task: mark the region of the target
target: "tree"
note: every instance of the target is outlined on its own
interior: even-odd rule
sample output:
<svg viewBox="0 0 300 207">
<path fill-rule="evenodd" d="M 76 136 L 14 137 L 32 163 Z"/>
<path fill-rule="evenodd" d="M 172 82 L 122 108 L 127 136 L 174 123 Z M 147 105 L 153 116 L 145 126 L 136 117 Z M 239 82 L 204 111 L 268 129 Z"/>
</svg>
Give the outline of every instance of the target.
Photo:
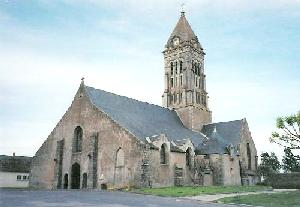
<svg viewBox="0 0 300 207">
<path fill-rule="evenodd" d="M 258 170 L 259 174 L 266 178 L 273 174 L 274 173 L 278 173 L 281 168 L 281 167 L 280 163 L 277 157 L 274 152 L 271 152 L 270 156 L 269 153 L 265 152 L 261 154 L 261 162 L 258 168 Z"/>
<path fill-rule="evenodd" d="M 285 172 L 300 172 L 300 156 L 295 156 L 292 152 L 290 148 L 285 148 L 284 150 L 285 154 L 282 160 L 283 165 L 282 166 Z"/>
<path fill-rule="evenodd" d="M 290 116 L 277 118 L 276 125 L 276 126 L 279 130 L 279 132 L 273 132 L 271 137 L 270 140 L 271 142 L 276 143 L 286 148 L 295 149 L 300 149 L 300 110 L 298 113 Z"/>
</svg>

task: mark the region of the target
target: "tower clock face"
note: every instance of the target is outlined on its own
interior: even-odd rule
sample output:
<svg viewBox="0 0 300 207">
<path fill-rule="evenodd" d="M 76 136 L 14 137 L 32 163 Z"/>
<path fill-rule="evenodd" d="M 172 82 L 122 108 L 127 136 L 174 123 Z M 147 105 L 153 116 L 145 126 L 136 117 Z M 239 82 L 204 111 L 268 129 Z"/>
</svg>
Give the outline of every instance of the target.
<svg viewBox="0 0 300 207">
<path fill-rule="evenodd" d="M 173 45 L 175 46 L 179 45 L 179 38 L 175 37 L 173 40 Z"/>
</svg>

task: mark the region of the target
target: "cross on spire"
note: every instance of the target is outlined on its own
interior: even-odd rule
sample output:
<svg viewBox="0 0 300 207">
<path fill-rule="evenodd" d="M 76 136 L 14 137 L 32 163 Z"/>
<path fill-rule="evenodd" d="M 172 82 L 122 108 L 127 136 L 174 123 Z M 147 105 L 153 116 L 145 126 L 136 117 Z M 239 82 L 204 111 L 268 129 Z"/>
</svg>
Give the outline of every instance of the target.
<svg viewBox="0 0 300 207">
<path fill-rule="evenodd" d="M 184 15 L 185 11 L 185 5 L 184 1 L 181 5 L 181 14 Z"/>
</svg>

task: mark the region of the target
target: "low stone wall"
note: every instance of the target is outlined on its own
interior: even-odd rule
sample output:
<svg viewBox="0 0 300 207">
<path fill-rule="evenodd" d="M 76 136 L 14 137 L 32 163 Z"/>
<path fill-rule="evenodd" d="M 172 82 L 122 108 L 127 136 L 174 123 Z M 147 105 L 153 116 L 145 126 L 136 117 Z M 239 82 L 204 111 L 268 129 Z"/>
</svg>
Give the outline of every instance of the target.
<svg viewBox="0 0 300 207">
<path fill-rule="evenodd" d="M 278 188 L 293 189 L 300 189 L 300 172 L 296 172 L 298 173 L 281 173 L 272 175 L 271 178 L 268 179 L 268 183 L 274 188 Z"/>
</svg>

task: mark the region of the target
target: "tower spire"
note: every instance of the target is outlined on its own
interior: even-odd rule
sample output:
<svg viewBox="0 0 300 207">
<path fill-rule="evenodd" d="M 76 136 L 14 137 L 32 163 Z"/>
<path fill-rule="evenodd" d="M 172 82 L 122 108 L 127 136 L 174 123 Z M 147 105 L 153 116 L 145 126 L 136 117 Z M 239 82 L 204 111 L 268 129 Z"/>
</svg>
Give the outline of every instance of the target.
<svg viewBox="0 0 300 207">
<path fill-rule="evenodd" d="M 200 50 L 201 49 L 202 51 L 202 47 L 197 37 L 191 27 L 187 19 L 186 18 L 184 9 L 182 9 L 180 18 L 179 19 L 176 25 L 167 42 L 166 47 L 170 47 L 173 45 L 173 41 L 175 37 L 179 38 L 180 40 L 180 42 L 189 42 L 193 41 L 193 42 L 198 44 Z M 184 7 L 184 4 L 183 5 Z"/>
<path fill-rule="evenodd" d="M 182 121 L 185 126 L 191 129 L 200 131 L 203 125 L 206 124 L 211 123 L 211 112 L 208 107 L 208 94 L 206 90 L 206 77 L 204 73 L 204 58 L 205 54 L 201 45 L 185 16 L 184 5 L 183 3 L 182 6 L 181 16 L 178 21 L 165 46 L 165 50 L 163 51 L 165 63 L 165 89 L 162 97 L 163 99 L 163 106 L 176 110 L 177 114 L 180 116 Z"/>
</svg>

